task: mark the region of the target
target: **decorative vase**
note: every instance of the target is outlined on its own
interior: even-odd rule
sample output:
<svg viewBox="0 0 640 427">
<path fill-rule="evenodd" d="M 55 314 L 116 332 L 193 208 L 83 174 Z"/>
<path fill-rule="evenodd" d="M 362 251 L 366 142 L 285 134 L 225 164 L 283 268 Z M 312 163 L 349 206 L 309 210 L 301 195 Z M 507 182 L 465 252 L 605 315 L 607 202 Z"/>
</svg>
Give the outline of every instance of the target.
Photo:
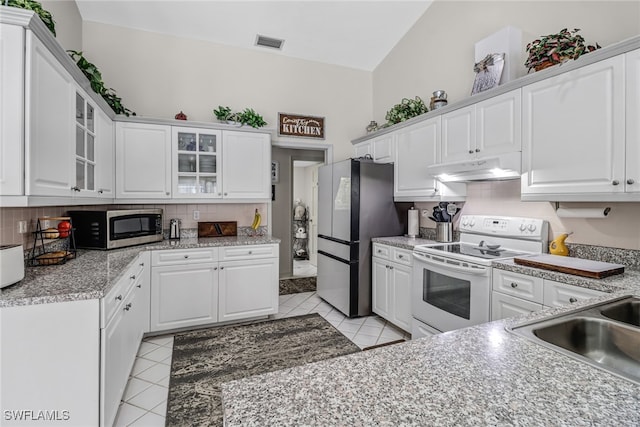
<svg viewBox="0 0 640 427">
<path fill-rule="evenodd" d="M 552 66 L 556 64 L 550 61 L 546 61 L 542 63 L 537 65 L 534 67 L 535 71 L 540 71 L 547 68 Z"/>
<path fill-rule="evenodd" d="M 376 121 L 371 121 L 369 125 L 366 128 L 366 132 L 369 133 L 373 132 L 377 130 L 378 130 L 378 125 Z"/>
</svg>

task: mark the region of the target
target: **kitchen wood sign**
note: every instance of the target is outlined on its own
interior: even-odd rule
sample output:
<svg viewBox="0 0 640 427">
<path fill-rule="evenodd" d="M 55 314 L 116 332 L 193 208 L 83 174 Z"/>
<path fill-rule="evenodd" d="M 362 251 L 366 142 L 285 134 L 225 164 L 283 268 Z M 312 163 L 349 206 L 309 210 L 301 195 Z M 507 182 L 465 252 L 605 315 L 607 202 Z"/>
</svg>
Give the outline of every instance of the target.
<svg viewBox="0 0 640 427">
<path fill-rule="evenodd" d="M 279 128 L 278 130 L 279 136 L 288 136 L 324 139 L 324 117 L 303 116 L 294 114 L 278 113 L 279 119 Z"/>
</svg>

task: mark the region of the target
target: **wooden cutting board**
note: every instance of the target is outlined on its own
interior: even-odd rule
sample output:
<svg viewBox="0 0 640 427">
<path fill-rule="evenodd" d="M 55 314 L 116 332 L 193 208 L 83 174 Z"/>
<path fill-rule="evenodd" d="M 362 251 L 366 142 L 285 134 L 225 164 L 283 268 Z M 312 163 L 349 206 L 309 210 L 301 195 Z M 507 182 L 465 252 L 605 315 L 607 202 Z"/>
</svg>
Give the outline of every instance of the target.
<svg viewBox="0 0 640 427">
<path fill-rule="evenodd" d="M 225 222 L 198 222 L 198 237 L 216 237 L 237 236 L 237 221 L 227 221 Z"/>
<path fill-rule="evenodd" d="M 521 265 L 543 269 L 592 278 L 597 278 L 599 279 L 618 274 L 624 273 L 624 265 L 589 260 L 571 257 L 543 254 L 524 257 L 515 257 L 514 262 Z"/>
</svg>

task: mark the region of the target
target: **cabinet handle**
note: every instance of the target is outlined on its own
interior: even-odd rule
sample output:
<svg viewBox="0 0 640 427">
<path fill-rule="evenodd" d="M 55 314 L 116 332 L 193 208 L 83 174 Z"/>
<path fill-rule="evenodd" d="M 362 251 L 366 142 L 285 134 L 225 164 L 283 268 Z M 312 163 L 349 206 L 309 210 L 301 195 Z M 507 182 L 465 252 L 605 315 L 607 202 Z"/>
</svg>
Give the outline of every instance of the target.
<svg viewBox="0 0 640 427">
<path fill-rule="evenodd" d="M 395 268 L 393 266 L 389 266 L 389 269 L 393 270 L 391 269 Z"/>
<path fill-rule="evenodd" d="M 104 190 L 103 192 L 103 189 L 99 189 L 97 192 L 100 194 L 103 194 Z"/>
<path fill-rule="evenodd" d="M 170 195 L 170 192 L 168 192 L 164 193 L 168 196 Z"/>
<path fill-rule="evenodd" d="M 131 275 L 130 278 L 131 280 L 135 280 L 136 279 L 136 275 Z"/>
<path fill-rule="evenodd" d="M 570 303 L 574 303 L 578 301 L 577 298 L 573 297 L 570 297 L 569 300 Z"/>
<path fill-rule="evenodd" d="M 144 262 L 143 262 L 139 264 L 139 266 L 144 267 Z"/>
<path fill-rule="evenodd" d="M 219 269 L 218 268 L 218 267 L 214 267 L 214 271 Z"/>
<path fill-rule="evenodd" d="M 224 196 L 227 196 L 229 194 L 226 192 L 225 191 Z"/>
<path fill-rule="evenodd" d="M 221 196 L 222 194 L 223 193 L 218 193 L 218 196 Z"/>
<path fill-rule="evenodd" d="M 377 253 L 382 253 L 382 250 L 377 250 Z"/>
<path fill-rule="evenodd" d="M 626 183 L 629 185 L 631 185 L 635 183 L 636 182 L 632 179 L 627 179 Z"/>
<path fill-rule="evenodd" d="M 510 286 L 513 288 L 517 288 L 518 284 L 517 286 L 517 283 L 512 282 L 511 284 L 510 282 Z"/>
<path fill-rule="evenodd" d="M 619 181 L 617 180 L 613 180 L 612 183 L 612 185 L 616 186 L 619 185 Z"/>
<path fill-rule="evenodd" d="M 225 268 L 221 266 L 220 269 L 221 270 L 223 270 Z"/>
<path fill-rule="evenodd" d="M 76 187 L 78 186 L 75 186 L 71 187 L 71 191 L 72 190 L 76 192 L 80 192 L 81 191 L 80 188 Z"/>
<path fill-rule="evenodd" d="M 115 300 L 122 300 L 123 296 L 122 298 L 122 295 L 119 295 L 115 297 Z"/>
<path fill-rule="evenodd" d="M 402 256 L 404 255 L 400 254 L 399 253 L 398 258 L 402 259 L 404 257 Z"/>
<path fill-rule="evenodd" d="M 135 287 L 140 288 L 142 287 L 142 283 L 139 284 Z"/>
<path fill-rule="evenodd" d="M 251 255 L 252 253 L 252 251 L 248 251 L 248 254 Z"/>
<path fill-rule="evenodd" d="M 469 154 L 473 154 L 475 152 L 473 150 L 469 150 Z"/>
<path fill-rule="evenodd" d="M 189 258 L 189 255 L 184 255 L 184 258 L 187 259 Z"/>
<path fill-rule="evenodd" d="M 480 150 L 481 149 L 477 148 L 475 150 L 476 153 L 480 152 Z"/>
<path fill-rule="evenodd" d="M 123 307 L 124 312 L 125 311 L 129 311 L 131 309 L 132 305 L 132 303 L 129 303 L 127 304 Z"/>
</svg>

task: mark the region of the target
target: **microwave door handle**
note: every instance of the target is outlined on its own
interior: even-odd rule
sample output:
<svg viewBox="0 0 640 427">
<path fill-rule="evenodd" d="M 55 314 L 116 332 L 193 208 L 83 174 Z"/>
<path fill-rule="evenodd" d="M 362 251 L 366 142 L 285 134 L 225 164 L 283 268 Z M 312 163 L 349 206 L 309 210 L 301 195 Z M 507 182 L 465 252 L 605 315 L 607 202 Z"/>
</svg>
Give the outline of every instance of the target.
<svg viewBox="0 0 640 427">
<path fill-rule="evenodd" d="M 438 262 L 435 262 L 427 258 L 422 255 L 414 253 L 414 256 L 420 261 L 429 265 L 436 267 L 444 267 L 449 270 L 460 272 L 468 274 L 479 275 L 486 275 L 488 271 L 488 267 L 466 267 L 458 265 L 450 264 L 446 264 Z"/>
</svg>

